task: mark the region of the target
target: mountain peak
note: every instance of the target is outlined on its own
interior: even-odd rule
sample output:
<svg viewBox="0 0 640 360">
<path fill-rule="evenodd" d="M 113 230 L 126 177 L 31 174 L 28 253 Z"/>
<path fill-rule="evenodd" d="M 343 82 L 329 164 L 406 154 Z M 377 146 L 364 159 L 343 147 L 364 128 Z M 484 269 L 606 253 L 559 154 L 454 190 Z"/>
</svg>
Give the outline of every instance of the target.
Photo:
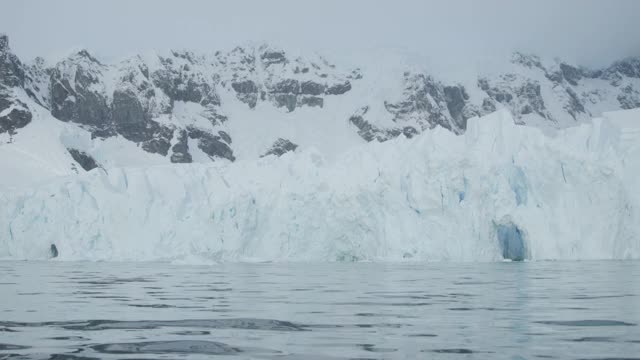
<svg viewBox="0 0 640 360">
<path fill-rule="evenodd" d="M 611 69 L 620 73 L 628 77 L 635 78 L 640 78 L 640 57 L 627 57 L 627 58 L 617 61 L 611 66 Z"/>
<path fill-rule="evenodd" d="M 529 54 L 516 51 L 512 54 L 511 61 L 512 63 L 522 65 L 531 68 L 533 67 L 542 68 L 542 64 L 541 60 L 539 56 L 533 54 Z"/>
<path fill-rule="evenodd" d="M 82 49 L 76 53 L 76 55 L 82 58 L 88 59 L 89 61 L 102 65 L 102 64 L 85 49 Z"/>
<path fill-rule="evenodd" d="M 4 51 L 8 49 L 9 47 L 9 40 L 7 35 L 3 33 L 0 33 L 0 51 Z"/>
</svg>

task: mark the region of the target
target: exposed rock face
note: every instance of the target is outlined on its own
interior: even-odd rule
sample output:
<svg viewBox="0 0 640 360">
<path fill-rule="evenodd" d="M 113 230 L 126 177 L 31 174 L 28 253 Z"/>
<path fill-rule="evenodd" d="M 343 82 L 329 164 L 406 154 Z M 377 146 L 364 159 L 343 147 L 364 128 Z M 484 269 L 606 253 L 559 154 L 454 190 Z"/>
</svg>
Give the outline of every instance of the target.
<svg viewBox="0 0 640 360">
<path fill-rule="evenodd" d="M 236 91 L 238 99 L 243 102 L 247 104 L 252 110 L 257 104 L 259 95 L 258 88 L 255 83 L 251 80 L 243 80 L 245 81 L 236 82 L 232 83 L 232 88 Z"/>
<path fill-rule="evenodd" d="M 604 77 L 611 79 L 614 78 L 618 78 L 623 76 L 631 78 L 640 78 L 640 58 L 637 57 L 633 58 L 629 58 L 616 62 L 604 72 Z"/>
<path fill-rule="evenodd" d="M 173 129 L 169 127 L 162 125 L 148 118 L 148 113 L 145 112 L 135 93 L 128 91 L 115 90 L 113 97 L 113 116 L 116 132 L 131 141 L 142 144 L 142 148 L 151 153 L 157 153 L 166 156 L 171 145 L 171 140 L 173 136 Z"/>
<path fill-rule="evenodd" d="M 311 95 L 316 96 L 324 94 L 326 86 L 326 85 L 318 83 L 311 81 L 306 81 L 300 84 L 300 93 L 306 95 Z"/>
<path fill-rule="evenodd" d="M 230 136 L 227 132 L 223 131 L 218 131 L 218 135 L 220 136 L 222 140 L 228 144 L 231 144 L 232 142 L 232 140 Z"/>
<path fill-rule="evenodd" d="M 463 86 L 460 85 L 456 86 L 446 86 L 443 88 L 446 102 L 449 113 L 456 127 L 462 129 L 466 129 L 466 123 L 469 118 L 473 116 L 479 115 L 479 112 L 467 104 L 470 98 Z"/>
<path fill-rule="evenodd" d="M 632 109 L 640 107 L 640 92 L 636 90 L 630 85 L 622 88 L 622 92 L 618 95 L 617 99 L 620 104 L 622 109 Z"/>
<path fill-rule="evenodd" d="M 579 114 L 586 114 L 586 109 L 573 89 L 569 88 L 566 88 L 566 92 L 569 100 L 564 104 L 564 108 L 575 120 L 579 120 L 578 119 Z"/>
<path fill-rule="evenodd" d="M 95 160 L 91 156 L 86 153 L 76 149 L 70 148 L 67 149 L 73 158 L 84 170 L 89 171 L 99 166 Z"/>
<path fill-rule="evenodd" d="M 327 88 L 326 93 L 326 94 L 331 95 L 340 95 L 344 94 L 352 89 L 351 83 L 349 81 L 345 81 L 347 82 L 335 84 Z"/>
<path fill-rule="evenodd" d="M 58 63 L 53 69 L 45 71 L 50 74 L 50 105 L 52 115 L 61 120 L 80 124 L 92 131 L 94 137 L 106 137 L 118 135 L 138 144 L 145 151 L 167 156 L 171 147 L 173 136 L 176 131 L 180 136 L 173 149 L 170 160 L 174 162 L 191 162 L 192 158 L 188 151 L 187 140 L 189 136 L 185 128 L 177 129 L 173 126 L 155 120 L 163 116 L 171 116 L 176 102 L 196 103 L 204 107 L 200 114 L 214 126 L 224 123 L 228 119 L 219 112 L 220 100 L 215 88 L 220 80 L 216 76 L 210 75 L 203 67 L 205 59 L 190 52 L 172 52 L 170 57 L 159 57 L 155 68 L 151 69 L 140 56 L 122 62 L 117 69 L 104 65 L 84 50 Z M 219 157 L 233 160 L 232 151 L 217 143 L 218 135 L 198 133 L 199 147 L 213 158 Z M 108 77 L 115 73 L 116 85 L 111 93 L 107 87 Z"/>
<path fill-rule="evenodd" d="M 287 108 L 289 112 L 290 112 L 294 111 L 297 106 L 297 95 L 284 93 L 279 93 L 281 94 L 275 93 L 277 94 L 273 94 L 272 98 L 275 104 L 279 107 L 283 107 Z"/>
<path fill-rule="evenodd" d="M 275 51 L 269 50 L 264 52 L 261 56 L 261 58 L 265 65 L 268 66 L 275 64 L 283 64 L 287 62 L 284 52 L 280 51 Z"/>
<path fill-rule="evenodd" d="M 358 130 L 357 132 L 359 136 L 368 142 L 375 140 L 382 142 L 398 137 L 402 134 L 407 138 L 411 138 L 419 133 L 414 127 L 406 126 L 403 128 L 398 128 L 382 129 L 373 125 L 365 120 L 364 116 L 366 115 L 369 109 L 368 107 L 364 107 L 355 114 L 351 116 L 349 120 Z"/>
<path fill-rule="evenodd" d="M 112 123 L 111 110 L 108 104 L 108 97 L 103 80 L 106 67 L 93 58 L 87 51 L 83 50 L 64 60 L 51 70 L 50 81 L 50 86 L 51 111 L 52 115 L 61 120 L 86 125 L 102 134 L 112 132 Z"/>
<path fill-rule="evenodd" d="M 30 123 L 32 119 L 32 115 L 27 105 L 16 98 L 13 88 L 19 88 L 24 87 L 25 77 L 25 73 L 21 61 L 10 51 L 8 38 L 5 34 L 0 34 L 0 134 L 6 132 L 13 134 L 19 129 L 24 127 Z"/>
<path fill-rule="evenodd" d="M 522 66 L 530 69 L 535 68 L 543 69 L 544 68 L 541 61 L 539 57 L 534 55 L 521 53 L 522 52 L 515 52 L 512 54 L 511 63 L 518 64 Z"/>
<path fill-rule="evenodd" d="M 553 117 L 548 113 L 541 92 L 540 84 L 534 80 L 526 79 L 514 74 L 507 74 L 502 76 L 496 81 L 491 79 L 483 78 L 479 79 L 478 84 L 481 89 L 487 93 L 492 100 L 508 108 L 515 114 L 522 115 L 526 115 L 534 113 L 548 120 L 554 121 Z"/>
<path fill-rule="evenodd" d="M 324 105 L 324 100 L 322 97 L 314 96 L 305 96 L 300 98 L 300 105 L 303 106 L 318 107 L 322 108 Z"/>
<path fill-rule="evenodd" d="M 0 90 L 0 114 L 3 114 L 0 117 L 0 134 L 6 132 L 12 134 L 16 132 L 16 130 L 24 127 L 30 123 L 32 119 L 32 115 L 27 106 L 19 100 L 12 100 L 6 97 L 2 94 L 2 90 Z"/>
<path fill-rule="evenodd" d="M 422 130 L 435 127 L 439 125 L 456 133 L 462 133 L 466 128 L 466 120 L 480 113 L 468 103 L 469 97 L 462 85 L 446 86 L 429 76 L 422 74 L 405 73 L 405 87 L 402 100 L 398 102 L 385 102 L 386 109 L 394 115 L 394 121 L 399 123 L 408 122 L 416 122 Z"/>
<path fill-rule="evenodd" d="M 482 106 L 482 113 L 487 114 L 491 113 L 496 111 L 496 108 L 495 101 L 489 98 L 485 98 L 483 101 Z"/>
<path fill-rule="evenodd" d="M 0 83 L 4 84 L 7 87 L 20 87 L 24 85 L 25 74 L 21 62 L 10 50 L 8 37 L 4 34 L 0 34 Z"/>
<path fill-rule="evenodd" d="M 583 75 L 581 71 L 577 68 L 567 64 L 563 63 L 559 64 L 564 79 L 570 84 L 574 86 L 577 86 L 579 81 L 582 79 Z"/>
<path fill-rule="evenodd" d="M 286 109 L 287 112 L 293 112 L 297 108 L 306 106 L 323 108 L 326 96 L 342 95 L 351 90 L 351 80 L 361 78 L 361 74 L 356 70 L 342 72 L 323 58 L 308 60 L 300 58 L 290 59 L 284 51 L 271 49 L 265 46 L 249 51 L 238 47 L 226 55 L 219 55 L 218 63 L 235 70 L 229 82 L 238 99 L 253 109 L 261 101 L 267 101 L 280 108 Z"/>
<path fill-rule="evenodd" d="M 160 61 L 165 67 L 152 73 L 152 78 L 155 85 L 162 90 L 173 101 L 181 101 L 198 103 L 202 105 L 220 105 L 220 101 L 215 89 L 215 84 L 219 81 L 213 76 L 208 76 L 204 71 L 198 71 L 198 67 L 206 61 L 203 57 L 194 55 L 192 52 L 172 52 L 173 58 L 166 58 L 160 57 Z M 179 66 L 174 65 L 175 59 L 180 59 L 184 62 Z"/>
<path fill-rule="evenodd" d="M 113 101 L 112 108 L 122 104 L 115 104 L 117 94 L 120 101 L 129 102 L 136 102 L 138 109 L 138 118 L 148 121 L 163 114 L 170 114 L 173 109 L 174 103 L 174 99 L 170 98 L 164 91 L 155 85 L 149 68 L 145 62 L 139 57 L 135 57 L 120 64 L 117 73 L 117 84 L 113 94 Z M 165 72 L 164 66 L 160 66 L 157 72 L 161 73 Z M 116 123 L 122 123 L 128 121 L 115 119 Z M 114 114 L 114 118 L 120 117 L 124 114 Z"/>
<path fill-rule="evenodd" d="M 187 130 L 189 138 L 198 140 L 198 147 L 211 158 L 217 157 L 227 159 L 231 161 L 235 160 L 233 152 L 229 146 L 221 136 L 213 135 L 201 129 L 190 127 Z"/>
<path fill-rule="evenodd" d="M 288 152 L 295 151 L 299 146 L 286 139 L 278 138 L 274 143 L 267 152 L 260 157 L 264 157 L 269 155 L 273 155 L 280 156 Z"/>
<path fill-rule="evenodd" d="M 188 134 L 186 130 L 181 130 L 177 137 L 177 141 L 172 148 L 171 163 L 192 163 L 192 157 L 189 152 L 188 141 Z"/>
<path fill-rule="evenodd" d="M 394 123 L 407 125 L 411 124 L 417 132 L 439 126 L 460 134 L 465 131 L 467 120 L 472 117 L 485 115 L 500 108 L 510 109 L 519 125 L 531 122 L 544 123 L 551 127 L 564 127 L 595 115 L 590 110 L 602 111 L 599 103 L 615 101 L 620 102 L 620 108 L 630 109 L 640 106 L 640 97 L 637 89 L 640 85 L 636 77 L 640 68 L 640 59 L 629 59 L 619 62 L 604 70 L 590 70 L 561 62 L 545 65 L 538 56 L 515 53 L 511 61 L 519 70 L 500 74 L 480 75 L 477 81 L 477 88 L 471 93 L 478 94 L 478 89 L 486 96 L 472 98 L 464 85 L 443 83 L 426 73 L 408 72 L 404 73 L 404 88 L 401 96 L 384 102 L 384 106 Z M 377 126 L 367 119 L 366 111 L 357 111 L 348 120 L 356 127 L 359 135 L 367 141 L 384 141 L 406 132 L 393 125 Z M 610 81 L 612 88 L 602 89 L 602 80 Z M 372 103 L 363 108 L 371 108 Z"/>
<path fill-rule="evenodd" d="M 146 123 L 149 119 L 135 93 L 127 89 L 117 89 L 113 95 L 113 117 L 117 132 L 125 134 L 133 141 L 142 141 L 146 138 L 140 130 L 146 127 Z"/>
<path fill-rule="evenodd" d="M 37 57 L 25 72 L 25 77 L 24 90 L 35 102 L 46 109 L 50 109 L 50 93 L 51 95 L 50 86 L 50 70 L 46 66 L 43 58 Z"/>
</svg>

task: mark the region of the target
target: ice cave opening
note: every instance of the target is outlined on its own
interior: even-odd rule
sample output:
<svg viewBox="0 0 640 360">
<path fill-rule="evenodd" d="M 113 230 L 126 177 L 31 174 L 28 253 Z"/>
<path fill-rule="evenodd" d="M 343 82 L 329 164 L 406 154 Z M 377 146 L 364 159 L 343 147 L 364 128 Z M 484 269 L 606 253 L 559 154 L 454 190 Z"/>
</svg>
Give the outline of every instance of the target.
<svg viewBox="0 0 640 360">
<path fill-rule="evenodd" d="M 505 224 L 496 224 L 497 236 L 500 248 L 502 252 L 502 257 L 506 260 L 519 261 L 523 261 L 528 258 L 525 237 L 521 229 L 516 225 L 512 223 Z"/>
</svg>

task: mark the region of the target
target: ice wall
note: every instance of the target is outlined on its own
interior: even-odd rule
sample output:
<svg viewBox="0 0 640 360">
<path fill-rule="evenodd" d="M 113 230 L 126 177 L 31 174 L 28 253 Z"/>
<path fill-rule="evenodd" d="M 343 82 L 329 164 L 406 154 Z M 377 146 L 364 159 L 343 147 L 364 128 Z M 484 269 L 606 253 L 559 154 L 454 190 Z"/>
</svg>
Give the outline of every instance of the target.
<svg viewBox="0 0 640 360">
<path fill-rule="evenodd" d="M 589 124 L 567 129 L 551 137 L 535 128 L 515 125 L 509 113 L 501 111 L 480 119 L 471 119 L 465 136 L 456 136 L 446 130 L 435 129 L 410 140 L 402 139 L 363 146 L 330 163 L 318 152 L 310 151 L 230 164 L 198 164 L 103 170 L 99 168 L 81 176 L 64 178 L 43 186 L 0 193 L 0 258 L 23 259 L 45 259 L 50 257 L 51 244 L 55 244 L 59 259 L 117 260 L 328 261 L 497 261 L 505 256 L 498 230 L 516 226 L 528 259 L 617 259 L 640 258 L 640 176 L 640 110 L 609 113 Z"/>
</svg>

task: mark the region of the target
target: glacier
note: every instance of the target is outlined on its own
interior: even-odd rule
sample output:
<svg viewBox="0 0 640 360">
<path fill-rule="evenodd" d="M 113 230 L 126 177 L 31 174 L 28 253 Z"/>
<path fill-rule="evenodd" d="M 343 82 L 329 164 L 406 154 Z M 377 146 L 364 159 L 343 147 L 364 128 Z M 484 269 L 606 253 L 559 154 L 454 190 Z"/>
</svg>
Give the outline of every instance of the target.
<svg viewBox="0 0 640 360">
<path fill-rule="evenodd" d="M 236 161 L 98 169 L 72 176 L 56 177 L 35 185 L 0 189 L 0 259 L 49 259 L 53 244 L 58 252 L 56 260 L 163 261 L 190 263 L 229 261 L 498 261 L 511 257 L 535 260 L 604 259 L 639 259 L 640 251 L 640 110 L 609 112 L 587 123 L 549 133 L 534 127 L 515 125 L 513 116 L 504 109 L 483 117 L 470 119 L 465 133 L 460 136 L 438 126 L 408 140 L 402 136 L 386 142 L 363 144 L 334 159 L 310 147 L 282 155 Z"/>
</svg>

